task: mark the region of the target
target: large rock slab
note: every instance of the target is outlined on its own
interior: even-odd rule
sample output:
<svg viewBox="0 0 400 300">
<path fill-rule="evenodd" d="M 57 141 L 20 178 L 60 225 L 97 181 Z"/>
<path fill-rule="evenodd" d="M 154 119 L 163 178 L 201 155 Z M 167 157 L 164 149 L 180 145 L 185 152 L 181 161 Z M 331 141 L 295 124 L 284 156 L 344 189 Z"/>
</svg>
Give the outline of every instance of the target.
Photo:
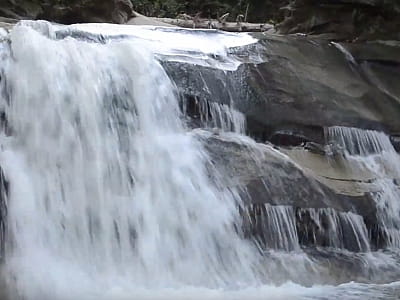
<svg viewBox="0 0 400 300">
<path fill-rule="evenodd" d="M 287 11 L 286 18 L 278 27 L 280 33 L 303 33 L 320 36 L 332 40 L 386 40 L 392 39 L 397 40 L 400 38 L 400 34 L 398 30 L 400 23 L 400 4 L 395 0 L 380 1 L 378 0 L 338 0 L 334 1 L 324 0 L 295 0 L 285 7 Z"/>
<path fill-rule="evenodd" d="M 227 71 L 181 63 L 165 63 L 167 71 L 175 81 L 181 94 L 189 101 L 223 103 L 232 105 L 246 116 L 248 133 L 260 141 L 270 141 L 295 145 L 311 141 L 324 144 L 324 128 L 332 126 L 344 126 L 379 130 L 396 136 L 400 130 L 400 115 L 399 89 L 400 73 L 398 72 L 400 47 L 396 44 L 371 44 L 343 45 L 300 36 L 279 36 L 268 34 L 259 34 L 260 41 L 255 45 L 232 51 L 243 63 L 236 71 Z"/>
<path fill-rule="evenodd" d="M 27 0 L 3 0 L 0 4 L 0 16 L 9 18 L 18 19 L 26 18 L 27 19 L 35 19 L 43 12 L 42 1 L 35 0 L 31 1 Z"/>
<path fill-rule="evenodd" d="M 244 221 L 245 236 L 254 237 L 267 248 L 293 250 L 300 245 L 307 247 L 321 246 L 343 248 L 356 252 L 385 247 L 387 239 L 377 217 L 377 203 L 373 196 L 382 186 L 377 185 L 370 178 L 371 174 L 356 170 L 350 171 L 348 167 L 328 163 L 325 157 L 316 155 L 300 149 L 290 150 L 266 144 L 257 143 L 250 139 L 229 133 L 200 131 L 196 130 L 196 134 L 203 142 L 212 162 L 212 174 L 218 171 L 214 181 L 226 187 L 238 191 L 243 201 L 241 211 Z M 280 234 L 275 234 L 278 229 L 273 226 L 279 226 Z"/>
<path fill-rule="evenodd" d="M 286 149 L 255 142 L 247 138 L 240 138 L 236 135 L 221 133 L 212 133 L 201 131 L 200 138 L 204 139 L 204 144 L 211 157 L 212 162 L 215 168 L 222 176 L 218 179 L 226 186 L 239 189 L 245 202 L 249 204 L 260 204 L 283 205 L 304 208 L 333 208 L 341 212 L 353 211 L 365 216 L 375 213 L 375 202 L 369 197 L 369 193 L 378 189 L 365 178 L 362 185 L 362 180 L 348 178 L 347 186 L 351 186 L 346 192 L 340 184 L 340 176 L 344 177 L 346 173 L 335 170 L 339 182 L 321 179 L 326 173 L 319 169 L 315 162 L 318 158 L 307 158 L 308 153 L 303 151 L 305 155 L 301 163 L 297 160 L 300 154 L 295 155 Z M 323 156 L 318 159 L 323 160 Z"/>
<path fill-rule="evenodd" d="M 14 0 L 16 1 L 6 0 L 0 3 L 0 16 L 17 19 L 42 19 L 63 24 L 98 22 L 118 23 L 119 24 L 125 23 L 132 17 L 133 13 L 132 4 L 130 0 L 80 0 L 64 1 L 60 0 L 40 1 Z"/>
</svg>

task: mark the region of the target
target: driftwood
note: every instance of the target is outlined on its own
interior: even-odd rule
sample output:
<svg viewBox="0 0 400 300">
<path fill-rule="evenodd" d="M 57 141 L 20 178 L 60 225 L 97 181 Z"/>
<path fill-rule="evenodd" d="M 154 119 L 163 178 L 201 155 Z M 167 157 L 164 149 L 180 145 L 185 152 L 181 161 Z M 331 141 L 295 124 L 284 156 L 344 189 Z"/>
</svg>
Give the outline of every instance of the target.
<svg viewBox="0 0 400 300">
<path fill-rule="evenodd" d="M 183 19 L 161 18 L 149 18 L 155 21 L 165 23 L 170 25 L 175 26 L 186 28 L 211 29 L 215 29 L 232 32 L 262 32 L 274 28 L 273 24 L 263 23 L 259 23 L 237 22 L 221 22 L 217 20 L 200 19 L 192 18 Z"/>
</svg>

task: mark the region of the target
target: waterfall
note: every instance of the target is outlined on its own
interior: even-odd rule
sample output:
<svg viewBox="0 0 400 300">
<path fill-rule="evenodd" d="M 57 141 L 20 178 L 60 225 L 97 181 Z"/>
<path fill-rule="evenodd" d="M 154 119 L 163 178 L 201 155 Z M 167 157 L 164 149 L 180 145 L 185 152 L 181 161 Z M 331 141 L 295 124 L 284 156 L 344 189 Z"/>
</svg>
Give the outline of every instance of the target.
<svg viewBox="0 0 400 300">
<path fill-rule="evenodd" d="M 326 128 L 326 148 L 336 155 L 311 154 L 317 159 L 338 159 L 351 169 L 367 170 L 376 189 L 369 190 L 380 233 L 386 242 L 380 249 L 372 244 L 370 223 L 358 208 L 333 202 L 355 201 L 355 197 L 336 194 L 314 172 L 291 158 L 290 151 L 306 151 L 299 146 L 295 150 L 257 141 L 246 135 L 246 114 L 241 112 L 240 97 L 250 97 L 241 85 L 231 91 L 222 75 L 220 85 L 212 86 L 210 77 L 197 87 L 186 87 L 204 90 L 187 99 L 168 69 L 168 63 L 194 67 L 209 72 L 218 71 L 220 75 L 246 71 L 238 68 L 243 62 L 255 68 L 261 57 L 252 58 L 254 50 L 247 56 L 231 47 L 251 45 L 257 40 L 249 35 L 143 26 L 137 27 L 100 24 L 52 25 L 46 22 L 24 21 L 15 26 L 10 33 L 0 33 L 0 299 L 5 289 L 10 295 L 7 300 L 82 300 L 173 299 L 180 300 L 265 299 L 333 299 L 349 290 L 364 295 L 383 293 L 392 286 L 379 286 L 374 293 L 360 285 L 318 286 L 318 284 L 338 284 L 355 280 L 384 283 L 399 279 L 400 212 L 398 179 L 400 175 L 399 157 L 386 134 L 377 131 L 340 127 Z M 245 90 L 250 82 L 244 77 L 239 80 Z M 228 90 L 219 94 L 214 91 L 220 87 Z"/>
<path fill-rule="evenodd" d="M 355 128 L 343 127 L 337 126 L 332 127 L 328 127 L 326 131 L 327 144 L 335 143 L 342 149 L 353 155 L 366 155 L 375 153 L 379 153 L 385 151 L 395 151 L 390 141 L 389 137 L 382 132 L 371 130 L 366 130 Z"/>
<path fill-rule="evenodd" d="M 272 206 L 268 204 L 264 205 L 250 205 L 246 211 L 247 229 L 257 232 L 258 239 L 265 248 L 287 251 L 300 251 L 301 245 L 312 245 L 328 247 L 336 249 L 347 249 L 357 252 L 369 252 L 370 248 L 367 229 L 363 221 L 362 217 L 350 212 L 337 212 L 333 209 L 329 208 L 323 208 L 319 209 L 311 208 L 294 208 L 290 206 Z"/>
<path fill-rule="evenodd" d="M 9 246 L 6 251 L 8 271 L 13 284 L 24 299 L 100 299 L 117 287 L 121 289 L 127 286 L 161 288 L 191 285 L 205 287 L 233 287 L 257 282 L 258 252 L 236 232 L 240 225 L 237 207 L 239 198 L 236 190 L 224 188 L 210 181 L 206 168 L 208 157 L 199 141 L 185 131 L 173 84 L 155 58 L 150 48 L 131 40 L 117 40 L 102 44 L 79 41 L 69 38 L 54 40 L 54 30 L 51 25 L 45 24 L 46 36 L 25 25 L 16 26 L 9 37 L 11 41 L 4 60 L 4 73 L 6 85 L 3 89 L 5 108 L 13 135 L 4 139 L 0 161 L 10 183 L 8 222 Z"/>
<path fill-rule="evenodd" d="M 202 102 L 197 104 L 200 108 L 200 119 L 204 127 L 209 128 L 218 128 L 225 132 L 232 132 L 240 134 L 245 134 L 246 128 L 246 123 L 245 116 L 231 106 L 226 104 L 221 104 L 213 102 L 207 103 Z"/>
<path fill-rule="evenodd" d="M 380 223 L 380 229 L 383 233 L 384 237 L 387 241 L 387 246 L 396 249 L 400 248 L 400 189 L 396 181 L 400 176 L 400 165 L 399 156 L 391 143 L 390 139 L 385 133 L 372 130 L 364 130 L 355 128 L 337 127 L 326 128 L 327 138 L 330 143 L 336 143 L 345 153 L 346 158 L 350 166 L 358 165 L 369 171 L 375 178 L 375 183 L 380 190 L 371 194 L 372 198 L 376 201 L 378 222 Z"/>
</svg>

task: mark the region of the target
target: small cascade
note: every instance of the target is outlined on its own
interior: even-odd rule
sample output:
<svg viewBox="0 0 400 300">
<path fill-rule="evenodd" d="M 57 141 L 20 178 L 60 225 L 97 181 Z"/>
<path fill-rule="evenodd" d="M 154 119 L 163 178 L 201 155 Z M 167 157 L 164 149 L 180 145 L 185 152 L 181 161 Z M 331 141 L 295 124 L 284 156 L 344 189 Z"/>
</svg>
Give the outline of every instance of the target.
<svg viewBox="0 0 400 300">
<path fill-rule="evenodd" d="M 9 46 L 2 50 L 5 83 L 1 92 L 1 104 L 5 107 L 9 125 L 13 131 L 10 139 L 2 139 L 0 162 L 10 182 L 10 197 L 7 220 L 6 268 L 15 289 L 22 299 L 34 300 L 41 299 L 58 300 L 63 295 L 70 295 L 71 299 L 111 299 L 104 294 L 116 289 L 128 294 L 138 288 L 166 288 L 188 286 L 207 288 L 232 287 L 260 282 L 259 253 L 253 245 L 234 230 L 242 226 L 237 206 L 240 199 L 235 189 L 223 187 L 211 181 L 206 166 L 211 162 L 201 143 L 192 135 L 187 133 L 174 87 L 149 45 L 128 39 L 114 40 L 103 43 L 90 43 L 70 38 L 56 40 L 55 27 L 47 23 L 35 23 L 34 30 L 29 22 L 16 26 L 11 33 Z M 214 107 L 209 111 L 224 129 L 243 122 L 227 109 Z"/>
<path fill-rule="evenodd" d="M 364 158 L 358 158 L 377 178 L 375 184 L 379 187 L 379 191 L 370 194 L 376 203 L 378 224 L 378 233 L 384 241 L 384 245 L 390 248 L 400 249 L 400 188 L 398 182 L 400 171 L 399 155 L 393 151 L 393 152 L 384 153 L 379 157 L 372 156 Z M 392 170 L 392 174 L 398 178 L 392 178 L 388 177 L 387 170 Z"/>
<path fill-rule="evenodd" d="M 214 102 L 205 103 L 202 101 L 200 105 L 200 118 L 202 122 L 204 127 L 209 128 L 218 128 L 225 132 L 233 132 L 241 134 L 245 134 L 246 127 L 245 116 L 241 113 L 230 106 L 226 104 L 221 104 Z"/>
<path fill-rule="evenodd" d="M 393 151 L 394 149 L 388 136 L 382 132 L 371 130 L 365 130 L 357 128 L 344 127 L 338 126 L 330 127 L 325 129 L 325 135 L 328 146 L 329 145 L 333 144 L 339 148 L 339 150 L 345 151 L 351 155 L 367 155 L 375 153 L 379 153 L 385 151 Z"/>
<path fill-rule="evenodd" d="M 365 198 L 339 195 L 310 170 L 291 159 L 288 153 L 305 149 L 285 149 L 276 145 L 257 142 L 246 135 L 246 118 L 233 104 L 239 96 L 226 85 L 220 85 L 229 90 L 223 98 L 207 90 L 209 99 L 200 93 L 181 102 L 178 95 L 187 96 L 172 82 L 163 62 L 171 62 L 198 65 L 223 72 L 236 70 L 242 61 L 228 48 L 252 44 L 255 40 L 251 35 L 152 27 L 137 27 L 96 24 L 65 26 L 29 21 L 18 24 L 0 43 L 0 299 L 4 276 L 12 300 L 205 299 L 302 299 L 300 293 L 324 296 L 324 289 L 319 284 L 338 284 L 350 281 L 386 281 L 400 279 L 400 219 L 399 158 L 387 136 L 382 132 L 341 127 L 326 128 L 327 147 L 347 165 L 361 165 L 375 175 L 371 181 L 380 188 L 370 193 L 376 204 L 377 231 L 387 243 L 382 247 L 375 247 L 368 217 L 375 214 L 374 210 L 365 214 L 352 201 Z M 303 144 L 303 138 L 299 134 L 291 144 Z M 277 135 L 284 146 L 286 132 L 282 131 Z M 314 159 L 324 159 L 322 150 L 319 155 L 312 153 Z M 294 291 L 285 294 L 277 284 Z M 350 55 L 338 44 L 334 45 L 345 54 Z M 299 283 L 313 288 L 301 287 L 288 281 Z M 381 276 L 381 269 L 391 275 Z"/>
<path fill-rule="evenodd" d="M 356 252 L 366 252 L 370 251 L 370 247 L 367 228 L 362 217 L 350 212 L 337 212 L 333 209 L 329 208 L 315 209 L 305 209 L 301 208 L 296 210 L 296 216 L 298 229 L 301 234 L 299 234 L 300 243 L 303 244 L 320 245 L 326 247 L 330 247 L 338 249 L 347 249 Z"/>
<path fill-rule="evenodd" d="M 400 218 L 400 190 L 398 186 L 394 186 L 393 184 L 389 182 L 381 181 L 382 192 L 381 191 L 373 195 L 377 203 L 378 219 L 380 224 L 379 229 L 381 235 L 382 233 L 386 245 L 391 248 L 400 249 L 400 226 L 399 222 Z"/>
<path fill-rule="evenodd" d="M 352 55 L 344 46 L 339 43 L 333 42 L 330 43 L 337 48 L 340 52 L 342 52 L 345 57 L 347 61 L 354 65 L 358 64 L 357 63 Z"/>
<path fill-rule="evenodd" d="M 296 228 L 296 222 L 294 210 L 288 206 L 272 206 L 268 204 L 260 205 L 254 205 L 246 206 L 245 225 L 256 238 L 256 239 L 264 248 L 268 248 L 287 251 L 299 250 L 298 236 Z"/>
<path fill-rule="evenodd" d="M 246 132 L 246 120 L 245 116 L 231 105 L 214 102 L 196 98 L 194 99 L 184 99 L 183 101 L 182 110 L 184 114 L 199 122 L 197 126 L 209 129 L 219 129 L 223 132 L 231 132 L 244 135 Z"/>
<path fill-rule="evenodd" d="M 295 208 L 288 206 L 272 206 L 268 204 L 254 204 L 246 207 L 245 220 L 245 224 L 248 233 L 252 233 L 263 248 L 268 248 L 286 251 L 300 250 L 300 246 L 314 246 L 329 247 L 337 249 L 345 249 L 356 252 L 366 252 L 370 251 L 370 245 L 367 228 L 362 217 L 350 212 L 338 212 L 330 208 L 322 208 L 318 209 L 310 208 Z"/>
<path fill-rule="evenodd" d="M 400 189 L 398 185 L 398 178 L 400 178 L 400 163 L 399 156 L 393 146 L 388 136 L 382 132 L 371 130 L 365 130 L 356 128 L 336 127 L 331 127 L 326 129 L 326 138 L 329 144 L 335 144 L 344 152 L 346 160 L 350 166 L 358 165 L 367 170 L 374 175 L 374 184 L 379 187 L 379 191 L 370 194 L 376 203 L 377 213 L 377 219 L 379 224 L 376 235 L 381 236 L 386 246 L 392 248 L 400 249 Z"/>
</svg>

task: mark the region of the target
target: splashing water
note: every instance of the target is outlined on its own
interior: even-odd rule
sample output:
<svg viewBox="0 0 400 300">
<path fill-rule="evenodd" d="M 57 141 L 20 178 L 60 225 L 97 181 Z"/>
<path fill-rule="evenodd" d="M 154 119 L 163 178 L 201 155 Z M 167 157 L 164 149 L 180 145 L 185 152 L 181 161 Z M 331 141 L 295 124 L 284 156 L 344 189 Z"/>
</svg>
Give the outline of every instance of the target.
<svg viewBox="0 0 400 300">
<path fill-rule="evenodd" d="M 13 242 L 8 250 L 7 269 L 14 274 L 19 293 L 28 299 L 96 298 L 108 291 L 126 286 L 170 288 L 189 285 L 207 287 L 233 287 L 256 282 L 257 252 L 234 231 L 238 223 L 236 194 L 234 190 L 222 189 L 209 181 L 205 168 L 207 157 L 200 144 L 184 130 L 172 83 L 147 48 L 128 41 L 111 42 L 104 45 L 86 43 L 67 38 L 59 41 L 50 39 L 26 26 L 17 26 L 11 34 L 10 54 L 4 71 L 7 78 L 8 105 L 6 109 L 13 135 L 4 144 L 5 151 L 1 155 L 1 163 L 10 180 L 9 232 Z"/>
<path fill-rule="evenodd" d="M 333 142 L 337 143 L 339 147 L 343 150 L 347 151 L 351 155 L 366 155 L 375 153 L 379 153 L 384 151 L 389 152 L 394 150 L 392 145 L 388 136 L 382 132 L 371 130 L 366 130 L 355 128 L 336 126 L 332 127 L 328 127 L 326 130 L 326 135 L 328 144 Z"/>
<path fill-rule="evenodd" d="M 372 130 L 366 130 L 336 126 L 326 129 L 328 141 L 337 143 L 345 152 L 345 155 L 350 165 L 360 165 L 373 174 L 375 179 L 375 183 L 380 189 L 376 192 L 372 193 L 372 197 L 375 201 L 377 205 L 377 216 L 382 231 L 388 241 L 386 246 L 397 249 L 400 249 L 400 189 L 396 180 L 400 177 L 400 169 L 399 156 L 393 146 L 389 138 L 385 133 Z M 388 177 L 389 174 L 394 178 Z"/>
<path fill-rule="evenodd" d="M 1 74 L 1 109 L 5 111 L 10 132 L 1 134 L 0 164 L 9 183 L 6 261 L 4 268 L 13 299 L 41 300 L 110 299 L 318 299 L 334 298 L 350 290 L 354 295 L 388 299 L 386 291 L 399 290 L 397 285 L 375 285 L 373 294 L 370 288 L 356 283 L 335 287 L 317 286 L 309 288 L 290 283 L 275 287 L 262 284 L 270 280 L 274 273 L 283 269 L 291 273 L 290 279 L 301 274 L 319 274 L 316 265 L 300 250 L 294 210 L 287 207 L 265 207 L 266 226 L 282 233 L 277 241 L 273 233 L 265 237 L 274 247 L 288 250 L 285 254 L 271 251 L 269 260 L 261 257 L 260 250 L 242 237 L 238 206 L 241 202 L 238 191 L 219 184 L 217 171 L 205 167 L 211 164 L 199 137 L 188 132 L 181 116 L 174 86 L 157 60 L 161 55 L 175 61 L 188 61 L 232 71 L 241 63 L 228 55 L 227 48 L 254 43 L 250 36 L 206 32 L 198 39 L 195 34 L 167 29 L 119 27 L 104 25 L 78 25 L 62 27 L 40 22 L 24 22 L 14 28 L 4 42 L 0 42 Z M 345 229 L 362 238 L 357 246 L 367 250 L 365 229 L 358 217 L 349 213 L 336 214 L 328 210 L 314 211 L 313 222 L 329 219 L 329 229 L 339 237 L 331 241 L 332 247 L 342 247 L 339 235 Z M 215 105 L 204 113 L 212 119 L 202 120 L 210 127 L 219 127 L 224 131 L 235 131 L 232 137 L 253 145 L 255 141 L 236 133 L 245 134 L 245 117 L 231 107 Z M 99 42 L 78 37 L 84 32 L 101 36 L 103 32 L 115 37 Z M 169 37 L 185 42 L 176 47 Z M 283 273 L 283 283 L 289 278 Z M 283 155 L 277 149 L 275 155 Z"/>
</svg>

